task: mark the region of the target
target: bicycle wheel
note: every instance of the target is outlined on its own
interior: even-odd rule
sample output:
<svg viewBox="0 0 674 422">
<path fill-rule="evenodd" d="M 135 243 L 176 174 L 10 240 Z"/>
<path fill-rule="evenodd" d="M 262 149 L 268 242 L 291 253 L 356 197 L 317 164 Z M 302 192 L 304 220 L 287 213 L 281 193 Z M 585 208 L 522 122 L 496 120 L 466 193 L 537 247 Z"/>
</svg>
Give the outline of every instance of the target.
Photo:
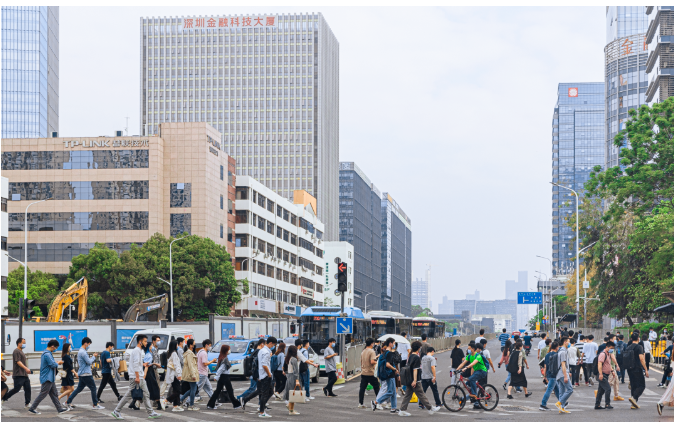
<svg viewBox="0 0 674 422">
<path fill-rule="evenodd" d="M 466 403 L 466 395 L 464 391 L 461 387 L 454 385 L 450 385 L 444 389 L 442 399 L 443 404 L 446 408 L 448 410 L 452 412 L 457 412 L 463 409 Z"/>
<path fill-rule="evenodd" d="M 487 384 L 484 387 L 478 391 L 478 402 L 480 406 L 486 411 L 490 411 L 494 410 L 497 406 L 499 401 L 499 395 L 497 389 L 493 385 Z"/>
</svg>

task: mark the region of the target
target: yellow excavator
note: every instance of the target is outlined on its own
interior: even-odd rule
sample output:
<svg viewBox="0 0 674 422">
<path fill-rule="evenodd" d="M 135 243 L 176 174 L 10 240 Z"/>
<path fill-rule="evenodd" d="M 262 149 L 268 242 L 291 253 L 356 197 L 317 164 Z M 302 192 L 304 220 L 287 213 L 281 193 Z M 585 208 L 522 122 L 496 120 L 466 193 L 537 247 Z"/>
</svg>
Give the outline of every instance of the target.
<svg viewBox="0 0 674 422">
<path fill-rule="evenodd" d="M 128 309 L 124 316 L 124 322 L 136 322 L 140 316 L 156 310 L 158 311 L 156 322 L 166 318 L 167 316 L 168 307 L 167 294 L 164 294 L 136 302 Z"/>
<path fill-rule="evenodd" d="M 78 301 L 78 322 L 84 322 L 86 318 L 87 310 L 88 284 L 86 277 L 82 277 L 81 279 L 62 292 L 55 298 L 50 307 L 49 313 L 47 318 L 47 322 L 60 322 L 64 311 L 66 309 L 74 302 Z"/>
</svg>

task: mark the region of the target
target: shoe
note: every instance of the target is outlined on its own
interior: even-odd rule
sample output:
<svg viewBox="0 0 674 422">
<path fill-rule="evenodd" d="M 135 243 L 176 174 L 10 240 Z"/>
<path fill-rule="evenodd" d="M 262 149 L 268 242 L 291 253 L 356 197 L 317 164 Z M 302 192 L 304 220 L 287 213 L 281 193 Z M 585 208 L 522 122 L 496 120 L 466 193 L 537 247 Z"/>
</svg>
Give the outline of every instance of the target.
<svg viewBox="0 0 674 422">
<path fill-rule="evenodd" d="M 513 399 L 515 398 L 511 395 L 507 395 L 507 398 L 509 399 Z"/>
<path fill-rule="evenodd" d="M 268 414 L 265 412 L 266 413 L 258 414 L 258 417 L 263 418 L 271 418 L 272 416 Z"/>
<path fill-rule="evenodd" d="M 161 415 L 155 412 L 153 412 L 147 417 L 150 419 L 156 419 L 160 417 Z"/>
<path fill-rule="evenodd" d="M 594 409 L 597 410 L 602 410 L 605 409 L 601 406 L 595 406 Z"/>
<path fill-rule="evenodd" d="M 92 409 L 95 410 L 99 410 L 106 409 L 102 406 L 98 405 L 95 406 L 94 405 Z"/>
<path fill-rule="evenodd" d="M 332 394 L 328 394 L 328 397 L 337 397 L 339 396 L 333 393 Z"/>
<path fill-rule="evenodd" d="M 606 405 L 605 408 L 606 410 L 610 410 L 613 409 L 613 405 L 612 407 L 609 403 L 609 405 Z"/>
<path fill-rule="evenodd" d="M 327 396 L 328 396 L 328 393 L 326 388 L 324 386 L 323 391 L 324 395 Z"/>
<path fill-rule="evenodd" d="M 122 420 L 124 419 L 120 413 L 115 410 L 114 409 L 111 413 L 111 417 L 112 415 L 115 419 Z"/>
<path fill-rule="evenodd" d="M 632 409 L 633 408 L 639 409 L 640 408 L 637 403 L 635 399 L 631 397 L 628 399 L 632 405 Z"/>
<path fill-rule="evenodd" d="M 314 396 L 308 396 L 307 399 L 312 400 L 316 399 L 315 398 Z"/>
<path fill-rule="evenodd" d="M 373 401 L 371 401 L 371 407 L 372 411 L 375 411 L 376 410 L 378 405 Z"/>
<path fill-rule="evenodd" d="M 70 409 L 66 408 L 60 408 L 62 409 L 58 410 L 59 415 L 60 413 L 64 413 L 70 411 Z"/>
<path fill-rule="evenodd" d="M 173 406 L 172 412 L 182 412 L 185 410 L 182 407 L 178 406 L 174 407 Z"/>
<path fill-rule="evenodd" d="M 202 400 L 203 399 L 199 396 L 196 396 L 194 401 L 197 402 Z"/>
<path fill-rule="evenodd" d="M 136 406 L 132 403 L 132 404 L 128 406 L 129 409 L 136 410 L 140 410 L 140 408 Z"/>
<path fill-rule="evenodd" d="M 359 404 L 357 408 L 362 409 L 367 408 L 365 405 L 361 404 Z"/>
<path fill-rule="evenodd" d="M 662 404 L 658 403 L 657 404 L 657 409 L 658 413 L 661 417 L 662 414 L 662 411 L 664 406 Z"/>
<path fill-rule="evenodd" d="M 241 407 L 243 411 L 245 411 L 246 403 L 245 401 L 241 401 Z"/>
<path fill-rule="evenodd" d="M 391 409 L 390 412 L 391 414 L 395 414 L 399 413 L 399 410 L 397 409 Z"/>
<path fill-rule="evenodd" d="M 391 409 L 391 405 L 390 403 L 386 403 L 380 407 L 382 407 L 382 408 L 386 410 L 390 410 Z"/>
<path fill-rule="evenodd" d="M 240 406 L 234 407 L 233 410 L 243 409 L 242 408 L 241 404 Z"/>
<path fill-rule="evenodd" d="M 98 403 L 104 403 L 104 401 L 99 398 L 98 401 Z"/>
<path fill-rule="evenodd" d="M 207 409 L 210 410 L 216 410 L 216 408 L 214 407 L 207 406 Z"/>
<path fill-rule="evenodd" d="M 407 417 L 411 416 L 411 414 L 405 411 L 399 411 L 398 415 L 402 417 Z"/>
<path fill-rule="evenodd" d="M 625 399 L 619 396 L 615 397 L 612 399 L 615 401 L 624 401 Z"/>
<path fill-rule="evenodd" d="M 504 383 L 503 385 L 503 389 L 506 390 L 507 390 L 507 383 Z"/>
<path fill-rule="evenodd" d="M 561 414 L 562 412 L 563 414 L 562 410 L 563 412 L 563 407 L 561 403 L 561 402 L 557 401 L 559 402 L 555 403 L 555 407 L 557 407 L 557 408 Z"/>
<path fill-rule="evenodd" d="M 29 412 L 33 414 L 34 414 L 38 415 L 42 413 L 36 410 L 32 409 L 29 408 L 28 411 Z"/>
<path fill-rule="evenodd" d="M 30 403 L 26 403 L 24 407 L 25 409 L 29 409 L 31 407 L 31 403 L 29 402 Z M 6 401 L 8 400 L 4 400 L 2 401 Z"/>
<path fill-rule="evenodd" d="M 525 394 L 525 398 L 526 398 L 530 397 L 533 393 L 530 392 Z"/>
<path fill-rule="evenodd" d="M 431 413 L 433 413 L 437 412 L 441 410 L 441 406 L 433 406 L 430 410 Z"/>
<path fill-rule="evenodd" d="M 546 411 L 550 410 L 547 406 L 541 405 L 539 407 L 540 412 L 541 411 Z"/>
<path fill-rule="evenodd" d="M 187 410 L 194 411 L 198 411 L 199 409 L 199 408 L 195 406 L 191 406 L 187 408 Z"/>
<path fill-rule="evenodd" d="M 292 410 L 294 411 L 290 411 L 289 414 L 289 415 L 293 416 L 297 415 L 300 415 L 300 413 L 296 411 Z"/>
</svg>

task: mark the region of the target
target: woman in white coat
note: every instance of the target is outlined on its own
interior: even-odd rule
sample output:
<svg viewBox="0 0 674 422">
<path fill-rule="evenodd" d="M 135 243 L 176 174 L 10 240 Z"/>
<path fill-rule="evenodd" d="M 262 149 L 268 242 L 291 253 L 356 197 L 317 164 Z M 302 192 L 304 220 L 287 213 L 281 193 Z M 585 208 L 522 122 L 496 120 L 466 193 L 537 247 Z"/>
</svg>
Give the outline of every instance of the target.
<svg viewBox="0 0 674 422">
<path fill-rule="evenodd" d="M 180 412 L 185 410 L 180 405 L 180 394 L 181 390 L 182 368 L 181 361 L 177 349 L 177 341 L 174 340 L 170 342 L 167 354 L 167 371 L 165 381 L 167 384 L 171 384 L 172 390 L 172 394 L 166 398 L 168 401 L 172 402 L 173 406 L 172 412 Z"/>
</svg>

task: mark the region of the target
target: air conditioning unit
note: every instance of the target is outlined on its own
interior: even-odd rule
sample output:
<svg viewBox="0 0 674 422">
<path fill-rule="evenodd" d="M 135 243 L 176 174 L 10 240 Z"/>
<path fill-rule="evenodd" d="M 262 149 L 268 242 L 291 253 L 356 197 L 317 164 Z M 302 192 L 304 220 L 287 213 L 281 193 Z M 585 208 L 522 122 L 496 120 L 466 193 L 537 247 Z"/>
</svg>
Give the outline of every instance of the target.
<svg viewBox="0 0 674 422">
<path fill-rule="evenodd" d="M 314 276 L 316 275 L 314 271 L 312 271 L 311 275 Z"/>
<path fill-rule="evenodd" d="M 307 272 L 307 269 L 303 267 L 301 267 L 301 268 L 303 272 Z"/>
</svg>

